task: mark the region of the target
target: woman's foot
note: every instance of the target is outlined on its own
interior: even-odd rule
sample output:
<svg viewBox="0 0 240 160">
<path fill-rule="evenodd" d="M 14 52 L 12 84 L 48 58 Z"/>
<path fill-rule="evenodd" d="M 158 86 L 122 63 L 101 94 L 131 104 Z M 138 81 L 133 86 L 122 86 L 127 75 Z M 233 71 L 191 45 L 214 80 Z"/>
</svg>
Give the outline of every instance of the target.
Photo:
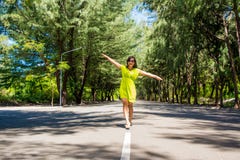
<svg viewBox="0 0 240 160">
<path fill-rule="evenodd" d="M 131 124 L 129 123 L 128 122 L 125 126 L 126 129 L 130 129 Z"/>
</svg>

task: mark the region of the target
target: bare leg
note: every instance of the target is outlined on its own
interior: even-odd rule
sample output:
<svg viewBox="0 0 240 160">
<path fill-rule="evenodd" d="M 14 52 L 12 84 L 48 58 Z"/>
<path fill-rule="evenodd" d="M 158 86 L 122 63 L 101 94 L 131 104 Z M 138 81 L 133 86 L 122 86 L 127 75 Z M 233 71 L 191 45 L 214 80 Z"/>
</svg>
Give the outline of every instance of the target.
<svg viewBox="0 0 240 160">
<path fill-rule="evenodd" d="M 126 120 L 126 124 L 125 127 L 128 128 L 130 127 L 129 117 L 129 113 L 128 100 L 126 99 L 122 99 L 123 107 L 123 113 Z"/>
<path fill-rule="evenodd" d="M 133 103 L 129 102 L 128 101 L 129 113 L 129 119 L 130 125 L 132 125 L 133 113 Z"/>
</svg>

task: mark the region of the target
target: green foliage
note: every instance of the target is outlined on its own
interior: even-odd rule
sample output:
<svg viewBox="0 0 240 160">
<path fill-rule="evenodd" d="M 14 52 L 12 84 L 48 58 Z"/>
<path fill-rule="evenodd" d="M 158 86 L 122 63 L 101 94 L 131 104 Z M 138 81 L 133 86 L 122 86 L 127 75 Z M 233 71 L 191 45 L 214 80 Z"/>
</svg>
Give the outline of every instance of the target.
<svg viewBox="0 0 240 160">
<path fill-rule="evenodd" d="M 20 101 L 33 102 L 48 102 L 54 97 L 57 101 L 60 82 L 60 70 L 63 71 L 63 92 L 69 96 L 63 95 L 64 99 L 68 97 L 69 103 L 75 102 L 80 104 L 82 98 L 86 98 L 90 96 L 94 96 L 90 90 L 98 94 L 96 100 L 104 100 L 109 96 L 113 97 L 119 85 L 119 75 L 116 70 L 113 70 L 111 65 L 102 60 L 101 53 L 105 52 L 119 61 L 131 52 L 133 47 L 134 38 L 129 38 L 130 33 L 134 36 L 135 32 L 132 28 L 133 22 L 126 22 L 126 17 L 129 13 L 135 2 L 116 0 L 117 1 L 102 0 L 99 1 L 93 0 L 88 1 L 84 0 L 58 1 L 60 0 L 43 1 L 35 0 L 32 1 L 23 1 L 19 3 L 15 1 L 6 1 L 2 4 L 6 7 L 6 11 L 1 17 L 1 23 L 8 32 L 8 37 L 12 38 L 16 44 L 9 52 L 9 57 L 6 56 L 0 59 L 6 64 L 0 68 L 5 71 L 1 73 L 0 77 L 2 84 L 1 88 L 11 88 L 15 98 Z M 76 48 L 80 48 L 78 51 L 66 52 Z"/>
<path fill-rule="evenodd" d="M 217 100 L 233 96 L 229 90 L 232 85 L 231 79 L 232 75 L 229 65 L 229 58 L 227 52 L 227 48 L 224 41 L 224 28 L 222 23 L 223 15 L 227 13 L 227 9 L 231 8 L 232 4 L 227 1 L 196 1 L 189 0 L 185 1 L 181 0 L 170 0 L 157 1 L 147 0 L 143 2 L 147 5 L 146 6 L 158 13 L 158 19 L 154 25 L 154 29 L 148 39 L 151 42 L 149 46 L 150 47 L 146 61 L 145 66 L 149 71 L 163 76 L 166 83 L 162 84 L 159 98 L 163 97 L 163 101 L 174 101 L 175 98 L 178 103 L 184 102 L 188 98 L 188 103 L 199 103 L 197 98 L 212 98 L 214 91 Z M 232 42 L 237 42 L 234 33 L 235 27 L 230 24 L 229 29 L 231 33 L 230 37 Z M 149 90 L 149 97 L 155 94 L 153 90 L 150 90 L 149 82 L 147 80 L 143 83 L 147 91 Z M 224 94 L 220 97 L 220 91 Z M 236 47 L 232 48 L 237 52 Z M 234 59 L 238 59 L 236 55 Z M 159 86 L 155 85 L 155 89 Z M 192 100 L 194 96 L 194 102 Z"/>
</svg>

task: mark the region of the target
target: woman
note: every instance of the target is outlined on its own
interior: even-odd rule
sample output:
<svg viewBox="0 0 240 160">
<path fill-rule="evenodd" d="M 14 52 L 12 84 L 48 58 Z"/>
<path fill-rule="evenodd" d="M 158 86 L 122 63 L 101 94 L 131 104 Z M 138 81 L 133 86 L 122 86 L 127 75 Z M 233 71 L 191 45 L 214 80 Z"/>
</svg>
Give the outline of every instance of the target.
<svg viewBox="0 0 240 160">
<path fill-rule="evenodd" d="M 127 62 L 127 66 L 122 65 L 120 64 L 116 61 L 108 56 L 104 54 L 101 55 L 104 57 L 113 64 L 119 69 L 121 70 L 122 74 L 122 78 L 120 86 L 120 97 L 122 101 L 123 107 L 123 111 L 126 122 L 125 128 L 128 129 L 129 129 L 132 124 L 133 112 L 133 104 L 136 100 L 136 92 L 134 80 L 140 75 L 141 76 L 147 76 L 151 78 L 154 78 L 158 80 L 163 80 L 159 76 L 146 72 L 137 68 L 137 63 L 135 57 L 133 56 L 128 57 Z"/>
</svg>

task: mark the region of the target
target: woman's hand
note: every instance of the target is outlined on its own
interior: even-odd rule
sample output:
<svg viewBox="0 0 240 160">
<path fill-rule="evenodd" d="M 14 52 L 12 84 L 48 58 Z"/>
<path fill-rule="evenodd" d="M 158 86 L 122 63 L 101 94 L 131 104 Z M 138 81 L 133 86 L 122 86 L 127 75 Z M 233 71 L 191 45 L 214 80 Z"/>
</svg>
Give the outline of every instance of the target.
<svg viewBox="0 0 240 160">
<path fill-rule="evenodd" d="M 121 68 L 121 64 L 116 61 L 103 53 L 102 52 L 102 56 L 105 58 L 119 69 Z"/>
<path fill-rule="evenodd" d="M 153 78 L 159 81 L 163 79 L 162 78 L 158 76 L 145 71 L 138 69 L 139 70 L 139 74 L 142 76 L 146 76 L 152 78 Z"/>
<path fill-rule="evenodd" d="M 162 79 L 161 77 L 157 76 L 154 77 L 154 78 L 159 81 L 163 80 Z"/>
<path fill-rule="evenodd" d="M 109 57 L 103 53 L 102 52 L 102 56 L 105 58 Z"/>
</svg>

